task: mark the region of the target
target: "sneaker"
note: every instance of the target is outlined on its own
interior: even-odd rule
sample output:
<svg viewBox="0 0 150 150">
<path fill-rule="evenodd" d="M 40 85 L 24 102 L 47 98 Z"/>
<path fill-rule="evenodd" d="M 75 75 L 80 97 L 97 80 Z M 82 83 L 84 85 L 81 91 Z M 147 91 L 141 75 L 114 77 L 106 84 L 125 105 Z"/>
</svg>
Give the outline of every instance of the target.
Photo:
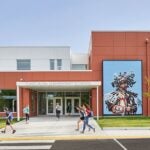
<svg viewBox="0 0 150 150">
<path fill-rule="evenodd" d="M 16 131 L 17 130 L 13 130 L 12 134 L 14 134 Z"/>
<path fill-rule="evenodd" d="M 5 133 L 5 131 L 1 131 L 1 133 Z"/>
<path fill-rule="evenodd" d="M 75 131 L 79 131 L 79 129 L 75 129 Z"/>
<path fill-rule="evenodd" d="M 84 134 L 84 131 L 79 132 L 83 134 Z"/>
</svg>

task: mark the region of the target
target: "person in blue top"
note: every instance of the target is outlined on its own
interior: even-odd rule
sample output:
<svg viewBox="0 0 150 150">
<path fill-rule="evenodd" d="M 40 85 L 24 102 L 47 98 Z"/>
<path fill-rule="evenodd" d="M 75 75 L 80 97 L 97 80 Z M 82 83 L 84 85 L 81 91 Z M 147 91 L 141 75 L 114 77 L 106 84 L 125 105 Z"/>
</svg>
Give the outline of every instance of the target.
<svg viewBox="0 0 150 150">
<path fill-rule="evenodd" d="M 6 114 L 6 125 L 4 131 L 1 131 L 2 133 L 6 133 L 7 127 L 8 126 L 10 126 L 11 130 L 12 128 L 12 133 L 13 135 L 16 131 L 12 126 L 11 124 L 13 119 L 13 113 L 12 112 L 7 109 L 9 108 L 5 108 L 4 111 Z"/>
<path fill-rule="evenodd" d="M 24 115 L 25 113 L 26 120 L 26 124 L 30 122 L 28 122 L 29 120 L 29 105 L 27 105 L 23 110 Z"/>
</svg>

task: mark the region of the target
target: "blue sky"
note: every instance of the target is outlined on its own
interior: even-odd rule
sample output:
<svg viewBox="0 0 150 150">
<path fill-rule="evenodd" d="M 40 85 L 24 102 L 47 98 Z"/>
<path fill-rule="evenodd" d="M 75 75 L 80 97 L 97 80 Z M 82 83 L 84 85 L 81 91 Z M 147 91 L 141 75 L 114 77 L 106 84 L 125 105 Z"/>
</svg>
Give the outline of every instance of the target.
<svg viewBox="0 0 150 150">
<path fill-rule="evenodd" d="M 150 1 L 148 0 L 0 0 L 0 46 L 14 46 L 18 45 L 25 46 L 44 46 L 71 46 L 71 50 L 75 52 L 87 52 L 89 45 L 91 31 L 96 30 L 150 30 Z"/>
</svg>

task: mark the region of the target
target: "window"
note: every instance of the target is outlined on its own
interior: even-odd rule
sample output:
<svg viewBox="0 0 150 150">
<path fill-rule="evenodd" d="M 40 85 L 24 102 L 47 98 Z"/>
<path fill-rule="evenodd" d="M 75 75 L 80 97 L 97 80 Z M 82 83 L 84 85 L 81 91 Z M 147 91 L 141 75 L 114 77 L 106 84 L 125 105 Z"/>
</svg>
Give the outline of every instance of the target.
<svg viewBox="0 0 150 150">
<path fill-rule="evenodd" d="M 32 94 L 30 102 L 31 108 L 30 106 L 31 110 L 31 113 L 35 113 L 36 109 L 36 97 L 37 93 L 36 92 L 32 92 Z"/>
<path fill-rule="evenodd" d="M 31 60 L 29 59 L 17 59 L 17 70 L 30 70 L 31 68 Z"/>
<path fill-rule="evenodd" d="M 61 70 L 62 68 L 62 59 L 57 59 L 57 70 Z"/>
<path fill-rule="evenodd" d="M 55 68 L 55 60 L 54 59 L 50 59 L 50 70 L 54 70 Z"/>
<path fill-rule="evenodd" d="M 87 70 L 87 65 L 85 64 L 72 64 L 72 70 Z"/>
<path fill-rule="evenodd" d="M 17 111 L 16 108 L 17 104 L 16 106 L 16 90 L 1 90 L 0 97 L 0 112 L 3 112 L 5 107 L 6 108 L 7 108 L 11 111 L 16 112 Z"/>
</svg>

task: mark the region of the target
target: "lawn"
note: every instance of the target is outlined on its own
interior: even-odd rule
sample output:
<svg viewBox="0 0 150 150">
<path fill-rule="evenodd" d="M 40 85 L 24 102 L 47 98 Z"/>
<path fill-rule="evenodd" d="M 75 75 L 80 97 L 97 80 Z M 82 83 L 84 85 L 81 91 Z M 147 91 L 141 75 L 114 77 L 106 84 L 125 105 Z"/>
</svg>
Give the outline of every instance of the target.
<svg viewBox="0 0 150 150">
<path fill-rule="evenodd" d="M 131 116 L 127 117 L 126 116 L 122 117 L 102 117 L 97 121 L 100 126 L 100 127 L 104 128 L 102 127 L 150 127 L 150 117 L 136 116 Z"/>
<path fill-rule="evenodd" d="M 6 123 L 6 119 L 4 119 L 0 118 L 0 129 L 5 127 Z M 17 119 L 13 119 L 12 124 L 16 123 L 17 121 Z M 22 119 L 21 118 L 21 120 L 22 120 Z"/>
</svg>

